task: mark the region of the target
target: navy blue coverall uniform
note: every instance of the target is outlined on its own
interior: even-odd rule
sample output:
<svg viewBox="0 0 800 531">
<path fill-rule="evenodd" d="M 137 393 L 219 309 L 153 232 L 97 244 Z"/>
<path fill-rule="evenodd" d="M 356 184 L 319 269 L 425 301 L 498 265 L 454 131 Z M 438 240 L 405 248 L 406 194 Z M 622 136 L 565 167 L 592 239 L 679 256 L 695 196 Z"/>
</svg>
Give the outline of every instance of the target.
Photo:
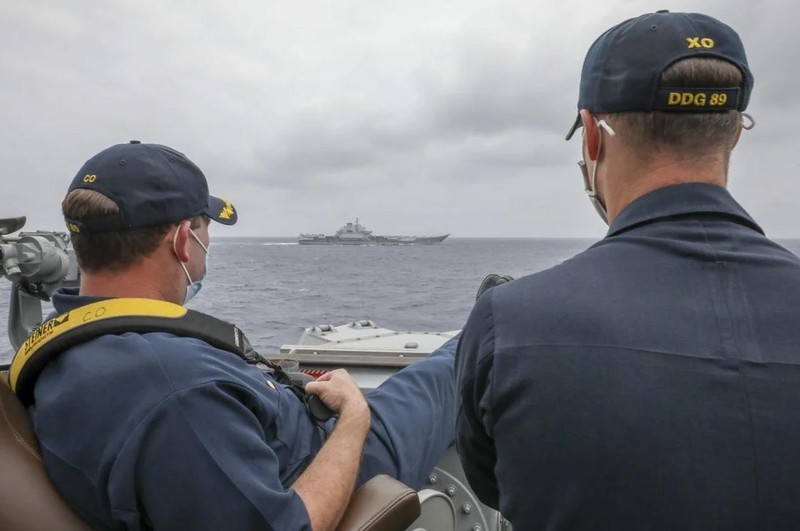
<svg viewBox="0 0 800 531">
<path fill-rule="evenodd" d="M 644 195 L 626 207 L 613 222 L 606 237 L 586 251 L 553 268 L 492 289 L 479 299 L 465 327 L 456 357 L 456 388 L 461 400 L 456 427 L 456 444 L 470 484 L 483 502 L 500 509 L 518 530 L 709 530 L 800 529 L 800 259 L 764 236 L 760 228 L 722 187 L 697 183 L 669 186 Z"/>
<path fill-rule="evenodd" d="M 178 337 L 168 333 L 126 334 L 100 337 L 69 349 L 45 367 L 35 386 L 35 403 L 30 410 L 48 473 L 67 502 L 89 524 L 96 529 L 250 529 L 283 531 L 312 529 L 302 500 L 290 487 L 313 459 L 334 426 L 335 419 L 320 427 L 311 419 L 303 402 L 285 385 L 231 353 L 217 349 L 198 339 Z M 418 489 L 453 439 L 454 414 L 453 357 L 457 341 L 451 340 L 435 353 L 392 376 L 366 398 L 373 416 L 358 479 L 359 485 L 376 474 L 386 473 Z M 65 312 L 99 299 L 78 296 L 73 290 L 62 290 L 52 298 L 57 312 Z"/>
</svg>

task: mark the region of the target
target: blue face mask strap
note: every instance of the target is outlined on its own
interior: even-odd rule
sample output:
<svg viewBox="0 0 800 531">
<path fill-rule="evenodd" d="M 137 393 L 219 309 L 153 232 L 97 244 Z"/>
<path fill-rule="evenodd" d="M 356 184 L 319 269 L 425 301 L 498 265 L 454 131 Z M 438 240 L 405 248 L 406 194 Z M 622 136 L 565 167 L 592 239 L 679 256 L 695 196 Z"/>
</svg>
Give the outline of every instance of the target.
<svg viewBox="0 0 800 531">
<path fill-rule="evenodd" d="M 202 283 L 206 276 L 208 269 L 208 256 L 209 252 L 207 247 L 202 242 L 193 230 L 189 227 L 189 232 L 203 250 L 205 254 L 204 272 L 201 278 L 197 281 L 193 281 L 184 263 L 180 260 L 179 262 L 185 273 L 189 283 L 187 286 L 183 303 L 185 305 L 198 294 L 202 287 Z M 174 249 L 177 241 L 178 228 L 177 229 L 173 238 L 173 247 Z"/>
</svg>

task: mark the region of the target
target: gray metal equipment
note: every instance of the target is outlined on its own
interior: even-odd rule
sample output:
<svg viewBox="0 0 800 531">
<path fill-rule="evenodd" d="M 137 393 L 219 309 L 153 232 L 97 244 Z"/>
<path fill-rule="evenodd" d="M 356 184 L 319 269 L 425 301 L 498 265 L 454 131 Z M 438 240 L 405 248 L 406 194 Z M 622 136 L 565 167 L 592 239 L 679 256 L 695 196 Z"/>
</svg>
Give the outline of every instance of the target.
<svg viewBox="0 0 800 531">
<path fill-rule="evenodd" d="M 33 329 L 42 322 L 42 301 L 49 301 L 53 291 L 60 286 L 73 286 L 78 284 L 78 267 L 68 235 L 64 232 L 40 231 L 19 233 L 16 237 L 8 236 L 24 227 L 26 217 L 0 219 L 0 274 L 12 282 L 11 297 L 9 309 L 8 334 L 11 344 L 16 351 Z"/>
</svg>

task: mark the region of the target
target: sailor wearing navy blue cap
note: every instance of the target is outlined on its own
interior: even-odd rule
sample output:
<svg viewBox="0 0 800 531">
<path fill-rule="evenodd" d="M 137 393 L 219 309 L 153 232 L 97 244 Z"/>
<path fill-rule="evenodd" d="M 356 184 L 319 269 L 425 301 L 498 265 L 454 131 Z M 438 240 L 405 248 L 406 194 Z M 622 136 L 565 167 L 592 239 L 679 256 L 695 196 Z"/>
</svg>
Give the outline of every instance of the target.
<svg viewBox="0 0 800 531">
<path fill-rule="evenodd" d="M 389 474 L 418 489 L 454 438 L 453 342 L 386 381 L 366 398 L 345 370 L 332 371 L 305 386 L 305 392 L 278 371 L 264 372 L 233 352 L 219 348 L 199 336 L 148 326 L 139 330 L 80 337 L 47 362 L 33 385 L 30 410 L 48 473 L 68 504 L 94 529 L 225 529 L 294 530 L 333 529 L 343 514 L 354 488 L 377 474 Z M 96 313 L 82 311 L 94 303 L 141 304 L 148 301 L 177 310 L 198 291 L 207 269 L 210 220 L 229 226 L 237 222 L 237 212 L 231 202 L 210 195 L 204 173 L 185 155 L 167 146 L 134 142 L 110 147 L 88 160 L 73 179 L 62 207 L 81 271 L 80 290 L 60 289 L 52 299 L 59 314 L 91 320 Z M 326 422 L 305 405 L 314 394 L 337 415 Z M 420 431 L 419 426 L 438 426 L 437 430 Z"/>
<path fill-rule="evenodd" d="M 745 114 L 754 82 L 739 35 L 726 24 L 704 14 L 659 12 L 627 20 L 604 32 L 588 50 L 581 74 L 577 118 L 567 138 L 582 127 L 582 170 L 586 192 L 609 227 L 606 237 L 580 254 L 551 269 L 494 287 L 480 297 L 465 327 L 456 358 L 456 387 L 462 404 L 457 416 L 456 443 L 470 483 L 483 502 L 500 509 L 516 529 L 580 530 L 797 529 L 800 518 L 800 294 L 800 259 L 769 239 L 726 189 L 730 154 L 743 132 L 755 123 Z"/>
<path fill-rule="evenodd" d="M 68 190 L 85 189 L 97 191 L 112 200 L 117 207 L 118 213 L 97 217 L 89 217 L 83 220 L 66 218 L 73 232 L 106 232 L 123 229 L 157 226 L 202 215 L 225 225 L 234 225 L 238 215 L 230 202 L 210 195 L 206 178 L 200 169 L 182 153 L 163 145 L 145 144 L 135 140 L 125 144 L 116 145 L 102 151 L 87 161 L 77 173 Z"/>
</svg>

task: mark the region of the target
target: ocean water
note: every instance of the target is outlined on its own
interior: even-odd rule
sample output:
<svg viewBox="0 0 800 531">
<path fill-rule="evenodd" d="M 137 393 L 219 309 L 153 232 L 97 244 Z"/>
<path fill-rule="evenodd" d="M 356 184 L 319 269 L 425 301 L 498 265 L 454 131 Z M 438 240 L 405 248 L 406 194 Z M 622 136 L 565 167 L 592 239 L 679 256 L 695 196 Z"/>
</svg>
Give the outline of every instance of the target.
<svg viewBox="0 0 800 531">
<path fill-rule="evenodd" d="M 188 306 L 240 325 L 256 349 L 265 353 L 276 352 L 282 344 L 295 342 L 305 327 L 323 324 L 337 325 L 361 319 L 371 319 L 380 326 L 398 330 L 441 331 L 458 329 L 463 325 L 474 302 L 475 291 L 485 275 L 493 272 L 518 277 L 551 267 L 584 250 L 595 241 L 590 239 L 482 239 L 452 238 L 439 245 L 407 246 L 299 246 L 292 239 L 260 238 L 218 238 L 212 241 L 209 259 L 209 272 L 201 293 Z M 10 283 L 0 279 L 0 322 L 6 323 Z M 13 353 L 6 335 L 0 341 L 0 361 L 7 363 Z M 800 240 L 782 240 L 781 244 L 800 255 Z"/>
</svg>

